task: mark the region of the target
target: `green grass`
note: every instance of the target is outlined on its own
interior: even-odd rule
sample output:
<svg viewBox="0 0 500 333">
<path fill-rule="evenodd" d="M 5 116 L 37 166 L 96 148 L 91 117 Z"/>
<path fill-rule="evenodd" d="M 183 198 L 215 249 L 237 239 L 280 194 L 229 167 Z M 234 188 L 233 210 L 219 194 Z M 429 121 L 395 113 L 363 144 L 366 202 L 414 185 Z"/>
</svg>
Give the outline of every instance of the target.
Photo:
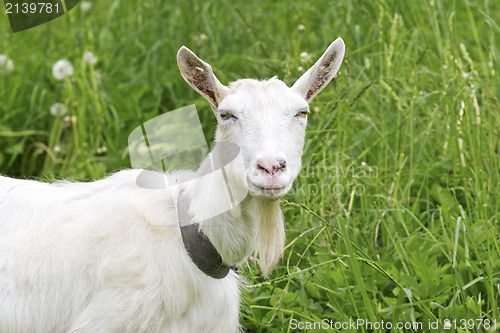
<svg viewBox="0 0 500 333">
<path fill-rule="evenodd" d="M 251 332 L 304 332 L 290 327 L 291 318 L 303 322 L 330 319 L 340 322 L 359 319 L 375 322 L 422 322 L 425 328 L 401 331 L 429 331 L 426 325 L 437 320 L 441 331 L 445 320 L 476 320 L 475 328 L 466 327 L 459 332 L 485 332 L 477 327 L 478 320 L 496 320 L 500 330 L 500 241 L 499 237 L 500 185 L 499 99 L 500 93 L 500 3 L 496 1 L 334 1 L 330 3 L 305 1 L 132 1 L 95 1 L 90 12 L 84 13 L 78 8 L 48 24 L 12 35 L 5 14 L 0 14 L 0 54 L 6 54 L 15 62 L 14 72 L 0 75 L 0 173 L 20 177 L 91 179 L 131 166 L 127 154 L 127 134 L 142 122 L 167 111 L 195 103 L 200 112 L 208 141 L 213 137 L 214 123 L 208 104 L 182 81 L 175 63 L 176 50 L 184 43 L 211 64 L 222 83 L 244 77 L 266 78 L 276 75 L 290 84 L 303 73 L 298 67 L 308 68 L 335 37 L 342 36 L 348 49 L 338 77 L 312 103 L 301 175 L 282 205 L 286 220 L 287 246 L 282 261 L 268 280 L 261 278 L 255 265 L 245 265 L 241 271 L 249 283 L 241 313 L 242 324 Z M 60 83 L 52 77 L 51 66 L 62 57 L 73 62 L 75 76 Z M 75 123 L 50 115 L 50 106 L 56 102 L 64 103 Z M 89 49 L 99 58 L 95 67 L 83 63 L 82 54 Z M 307 52 L 312 56 L 301 61 L 300 52 Z"/>
</svg>

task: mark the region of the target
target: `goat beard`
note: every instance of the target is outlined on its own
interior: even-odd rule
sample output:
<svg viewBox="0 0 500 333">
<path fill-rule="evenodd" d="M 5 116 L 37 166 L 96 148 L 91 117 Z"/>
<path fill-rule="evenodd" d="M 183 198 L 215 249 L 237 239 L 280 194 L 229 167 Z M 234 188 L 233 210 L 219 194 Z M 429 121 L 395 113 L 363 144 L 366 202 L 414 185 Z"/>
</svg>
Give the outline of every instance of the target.
<svg viewBox="0 0 500 333">
<path fill-rule="evenodd" d="M 256 254 L 258 258 L 258 262 L 263 276 L 267 277 L 273 269 L 281 257 L 283 253 L 285 241 L 285 234 L 283 216 L 280 207 L 280 201 L 278 200 L 271 201 L 267 200 L 260 200 L 258 207 L 258 226 L 256 240 Z"/>
</svg>

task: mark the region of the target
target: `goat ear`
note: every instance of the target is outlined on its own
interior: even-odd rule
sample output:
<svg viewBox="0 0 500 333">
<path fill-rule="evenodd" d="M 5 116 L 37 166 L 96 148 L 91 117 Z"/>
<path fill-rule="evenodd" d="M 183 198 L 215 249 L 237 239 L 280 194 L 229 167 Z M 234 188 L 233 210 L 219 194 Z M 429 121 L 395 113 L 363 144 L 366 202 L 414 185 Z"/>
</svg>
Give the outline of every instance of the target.
<svg viewBox="0 0 500 333">
<path fill-rule="evenodd" d="M 292 88 L 308 102 L 328 84 L 340 68 L 345 52 L 345 45 L 341 37 L 339 37 L 331 44 L 318 61 L 299 78 L 292 87 Z"/>
<path fill-rule="evenodd" d="M 223 98 L 228 94 L 229 88 L 222 85 L 213 73 L 211 66 L 200 59 L 190 50 L 186 47 L 182 45 L 177 54 L 177 60 L 181 75 L 190 86 L 208 100 L 213 107 L 216 108 Z"/>
</svg>

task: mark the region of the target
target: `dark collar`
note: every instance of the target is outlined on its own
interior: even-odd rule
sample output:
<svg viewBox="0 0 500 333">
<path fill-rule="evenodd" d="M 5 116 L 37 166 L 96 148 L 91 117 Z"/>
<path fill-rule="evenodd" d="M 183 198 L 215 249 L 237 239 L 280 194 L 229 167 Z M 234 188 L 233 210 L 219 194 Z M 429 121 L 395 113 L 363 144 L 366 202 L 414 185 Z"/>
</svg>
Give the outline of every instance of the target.
<svg viewBox="0 0 500 333">
<path fill-rule="evenodd" d="M 193 223 L 193 217 L 189 212 L 189 198 L 181 193 L 177 205 L 178 217 L 184 246 L 193 262 L 202 272 L 211 277 L 217 279 L 221 279 L 227 276 L 231 267 L 224 264 L 220 255 L 212 243 L 199 227 L 199 223 Z"/>
</svg>

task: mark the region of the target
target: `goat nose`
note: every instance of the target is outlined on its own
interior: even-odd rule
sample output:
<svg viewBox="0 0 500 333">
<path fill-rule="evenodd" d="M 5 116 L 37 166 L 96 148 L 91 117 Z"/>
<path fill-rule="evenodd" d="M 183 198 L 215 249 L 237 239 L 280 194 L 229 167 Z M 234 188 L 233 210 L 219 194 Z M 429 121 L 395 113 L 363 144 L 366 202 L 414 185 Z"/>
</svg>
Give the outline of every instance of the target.
<svg viewBox="0 0 500 333">
<path fill-rule="evenodd" d="M 273 175 L 280 171 L 285 171 L 287 165 L 285 160 L 281 159 L 277 160 L 273 158 L 262 158 L 257 161 L 257 169 L 261 171 L 270 175 Z"/>
</svg>

